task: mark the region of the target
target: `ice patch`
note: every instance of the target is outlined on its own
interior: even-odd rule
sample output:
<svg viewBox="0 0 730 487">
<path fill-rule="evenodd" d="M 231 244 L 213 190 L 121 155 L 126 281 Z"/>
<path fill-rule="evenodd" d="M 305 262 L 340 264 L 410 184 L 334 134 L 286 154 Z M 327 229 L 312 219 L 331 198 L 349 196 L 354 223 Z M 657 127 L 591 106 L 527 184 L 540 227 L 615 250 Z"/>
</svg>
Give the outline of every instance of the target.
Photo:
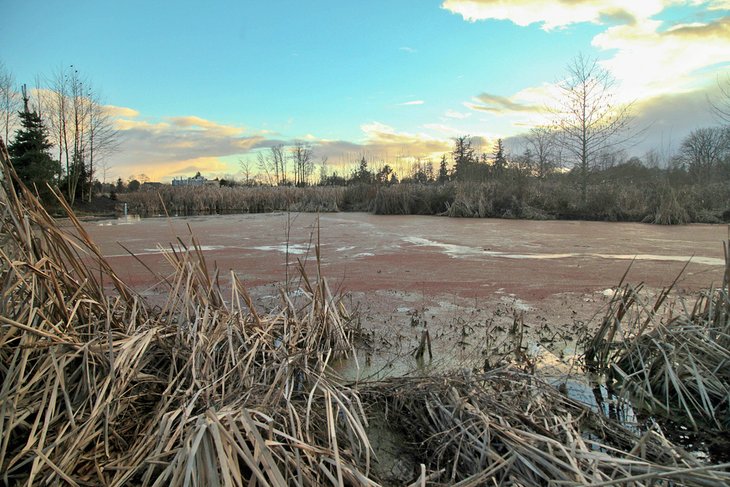
<svg viewBox="0 0 730 487">
<path fill-rule="evenodd" d="M 220 250 L 226 247 L 219 245 L 202 245 L 197 247 L 191 246 L 188 247 L 188 250 L 195 250 L 196 248 L 202 251 Z M 163 247 L 161 246 L 156 248 L 152 249 L 147 248 L 143 250 L 145 254 L 163 253 L 170 250 L 170 247 Z M 185 250 L 182 246 L 178 245 L 172 245 L 172 249 L 177 252 L 181 252 Z M 136 256 L 141 254 L 135 253 Z"/>
<path fill-rule="evenodd" d="M 700 256 L 665 255 L 649 254 L 612 254 L 590 253 L 550 253 L 516 254 L 494 251 L 487 251 L 479 248 L 438 242 L 418 237 L 406 237 L 402 239 L 417 246 L 428 247 L 434 247 L 442 249 L 444 253 L 454 258 L 459 258 L 479 256 L 486 256 L 522 260 L 526 259 L 543 260 L 574 258 L 596 258 L 618 260 L 657 261 L 686 262 L 690 261 L 696 264 L 715 266 L 725 266 L 724 259 Z"/>
<path fill-rule="evenodd" d="M 306 253 L 312 251 L 312 247 L 307 244 L 290 244 L 287 249 L 287 244 L 281 244 L 279 245 L 263 246 L 253 247 L 254 250 L 267 251 L 277 251 L 283 253 L 287 253 L 295 255 L 301 255 Z"/>
</svg>

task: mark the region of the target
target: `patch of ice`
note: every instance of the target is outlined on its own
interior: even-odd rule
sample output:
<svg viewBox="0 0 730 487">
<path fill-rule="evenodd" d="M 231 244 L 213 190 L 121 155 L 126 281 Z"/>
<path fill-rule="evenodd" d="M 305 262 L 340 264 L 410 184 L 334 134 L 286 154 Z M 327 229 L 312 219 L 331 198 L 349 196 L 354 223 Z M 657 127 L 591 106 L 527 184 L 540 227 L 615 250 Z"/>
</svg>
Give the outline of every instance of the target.
<svg viewBox="0 0 730 487">
<path fill-rule="evenodd" d="M 274 245 L 253 247 L 251 248 L 255 250 L 266 251 L 275 251 L 283 253 L 287 253 L 295 255 L 301 255 L 306 253 L 312 251 L 312 247 L 307 244 L 290 244 L 287 249 L 287 244 L 280 244 L 278 245 Z"/>
</svg>

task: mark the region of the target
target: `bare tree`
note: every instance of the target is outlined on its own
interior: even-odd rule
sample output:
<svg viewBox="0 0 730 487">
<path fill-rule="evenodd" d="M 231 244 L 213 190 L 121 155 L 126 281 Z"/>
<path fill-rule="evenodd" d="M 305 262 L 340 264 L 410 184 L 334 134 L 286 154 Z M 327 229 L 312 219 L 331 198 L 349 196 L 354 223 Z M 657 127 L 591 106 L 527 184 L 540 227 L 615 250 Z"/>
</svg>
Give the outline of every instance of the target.
<svg viewBox="0 0 730 487">
<path fill-rule="evenodd" d="M 718 80 L 719 97 L 713 100 L 708 98 L 712 110 L 721 123 L 730 124 L 730 75 L 723 81 Z"/>
<path fill-rule="evenodd" d="M 296 142 L 292 150 L 292 156 L 294 163 L 294 168 L 295 172 L 294 177 L 294 184 L 297 186 L 305 186 L 314 169 L 314 163 L 312 151 L 310 146 L 301 142 Z"/>
<path fill-rule="evenodd" d="M 595 59 L 590 59 L 579 54 L 568 66 L 566 79 L 559 83 L 560 95 L 554 110 L 557 119 L 554 127 L 558 134 L 558 142 L 574 162 L 579 172 L 582 202 L 586 201 L 588 175 L 600 154 L 610 151 L 625 143 L 635 136 L 632 132 L 631 104 L 623 105 L 615 103 L 613 94 L 614 80 L 607 71 L 600 67 Z"/>
<path fill-rule="evenodd" d="M 248 159 L 238 159 L 239 165 L 244 176 L 244 185 L 249 186 L 251 185 L 251 161 Z"/>
<path fill-rule="evenodd" d="M 58 151 L 58 159 L 63 162 L 65 170 L 65 188 L 67 197 L 72 204 L 78 194 L 89 201 L 93 195 L 93 179 L 101 167 L 104 180 L 109 167 L 105 159 L 119 147 L 118 133 L 114 126 L 114 122 L 108 111 L 101 101 L 100 95 L 89 80 L 83 79 L 74 66 L 58 68 L 46 81 L 48 87 L 44 104 L 47 115 L 45 120 L 50 129 L 52 139 Z"/>
<path fill-rule="evenodd" d="M 20 109 L 20 100 L 15 89 L 15 80 L 13 74 L 8 70 L 4 64 L 0 60 L 0 116 L 3 118 L 0 121 L 0 134 L 3 138 L 6 144 L 8 144 L 12 133 L 14 132 L 17 124 L 17 114 Z"/>
<path fill-rule="evenodd" d="M 118 149 L 119 145 L 118 132 L 108 111 L 101 102 L 99 93 L 93 89 L 91 82 L 88 83 L 86 98 L 88 103 L 88 127 L 87 131 L 88 149 L 87 169 L 86 171 L 87 195 L 90 202 L 93 195 L 93 183 L 98 167 L 104 164 L 104 173 L 107 169 L 106 165 L 106 158 Z"/>
<path fill-rule="evenodd" d="M 730 153 L 730 128 L 722 127 L 710 127 L 708 128 L 700 128 L 693 131 L 684 139 L 680 148 L 680 158 L 687 167 L 691 175 L 699 182 L 709 182 L 715 170 Z"/>
<path fill-rule="evenodd" d="M 535 172 L 538 178 L 542 179 L 555 169 L 558 163 L 558 145 L 555 128 L 544 126 L 539 126 L 531 129 L 525 138 L 527 143 L 528 148 L 534 159 L 534 166 Z"/>
<path fill-rule="evenodd" d="M 69 80 L 68 73 L 66 68 L 57 68 L 48 80 L 49 94 L 49 99 L 46 104 L 49 108 L 50 114 L 46 119 L 49 126 L 52 140 L 56 146 L 58 151 L 58 160 L 63 161 L 66 175 L 70 172 L 70 160 L 68 140 L 68 132 L 67 128 L 69 115 L 68 104 L 68 84 Z"/>
<path fill-rule="evenodd" d="M 274 168 L 276 179 L 276 184 L 280 185 L 288 183 L 287 174 L 287 158 L 284 145 L 282 144 L 278 144 L 270 147 L 270 156 Z"/>
</svg>

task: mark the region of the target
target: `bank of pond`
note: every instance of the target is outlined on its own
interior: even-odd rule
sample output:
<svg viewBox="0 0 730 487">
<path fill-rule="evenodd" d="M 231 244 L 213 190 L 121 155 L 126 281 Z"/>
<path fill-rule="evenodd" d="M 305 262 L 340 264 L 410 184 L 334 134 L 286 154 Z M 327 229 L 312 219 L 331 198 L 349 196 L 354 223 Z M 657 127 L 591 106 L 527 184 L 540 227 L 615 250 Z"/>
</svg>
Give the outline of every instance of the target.
<svg viewBox="0 0 730 487">
<path fill-rule="evenodd" d="M 359 184 L 344 186 L 318 186 L 296 187 L 287 186 L 185 187 L 162 186 L 153 190 L 119 194 L 117 208 L 120 212 L 125 202 L 129 212 L 145 216 L 247 213 L 261 213 L 277 211 L 328 212 L 347 211 L 364 211 L 385 215 L 441 215 L 455 217 L 473 217 L 644 222 L 659 224 L 714 223 L 730 222 L 730 184 L 722 181 L 676 186 L 664 180 L 634 182 L 605 180 L 589 183 L 584 194 L 578 185 L 566 183 L 565 179 L 527 180 L 529 181 L 450 182 L 439 184 L 402 183 L 391 185 Z"/>
</svg>

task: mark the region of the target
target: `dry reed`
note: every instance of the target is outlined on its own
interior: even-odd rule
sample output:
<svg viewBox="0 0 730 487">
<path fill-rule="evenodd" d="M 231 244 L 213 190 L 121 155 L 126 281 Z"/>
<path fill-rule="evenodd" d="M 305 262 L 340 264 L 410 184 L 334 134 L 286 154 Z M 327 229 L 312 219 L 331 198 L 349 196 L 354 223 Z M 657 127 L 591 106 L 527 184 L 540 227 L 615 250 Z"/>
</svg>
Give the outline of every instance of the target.
<svg viewBox="0 0 730 487">
<path fill-rule="evenodd" d="M 723 287 L 703 292 L 690 309 L 683 307 L 675 314 L 662 315 L 661 311 L 674 284 L 659 294 L 653 305 L 644 301 L 640 286 L 636 288 L 626 285 L 615 293 L 602 324 L 587 349 L 587 361 L 589 365 L 606 373 L 616 381 L 616 390 L 644 411 L 676 419 L 684 418 L 696 430 L 702 428 L 721 432 L 730 429 L 730 301 L 728 278 L 730 267 L 726 245 L 726 269 Z"/>
<path fill-rule="evenodd" d="M 367 479 L 370 447 L 364 431 L 365 420 L 356 393 L 323 375 L 327 361 L 352 349 L 347 314 L 319 274 L 312 280 L 303 274 L 304 303 L 295 304 L 283 293 L 280 312 L 261 317 L 237 280 L 229 297 L 225 300 L 195 241 L 180 251 L 170 250 L 166 256 L 175 269 L 167 302 L 159 311 L 148 305 L 118 278 L 67 206 L 75 235 L 62 230 L 27 189 L 18 183 L 1 146 L 5 183 L 2 193 L 2 232 L 10 240 L 0 253 L 3 298 L 0 319 L 0 439 L 0 481 L 6 484 L 137 485 L 312 485 L 372 484 Z M 106 292 L 101 282 L 113 282 L 116 292 Z"/>
</svg>

